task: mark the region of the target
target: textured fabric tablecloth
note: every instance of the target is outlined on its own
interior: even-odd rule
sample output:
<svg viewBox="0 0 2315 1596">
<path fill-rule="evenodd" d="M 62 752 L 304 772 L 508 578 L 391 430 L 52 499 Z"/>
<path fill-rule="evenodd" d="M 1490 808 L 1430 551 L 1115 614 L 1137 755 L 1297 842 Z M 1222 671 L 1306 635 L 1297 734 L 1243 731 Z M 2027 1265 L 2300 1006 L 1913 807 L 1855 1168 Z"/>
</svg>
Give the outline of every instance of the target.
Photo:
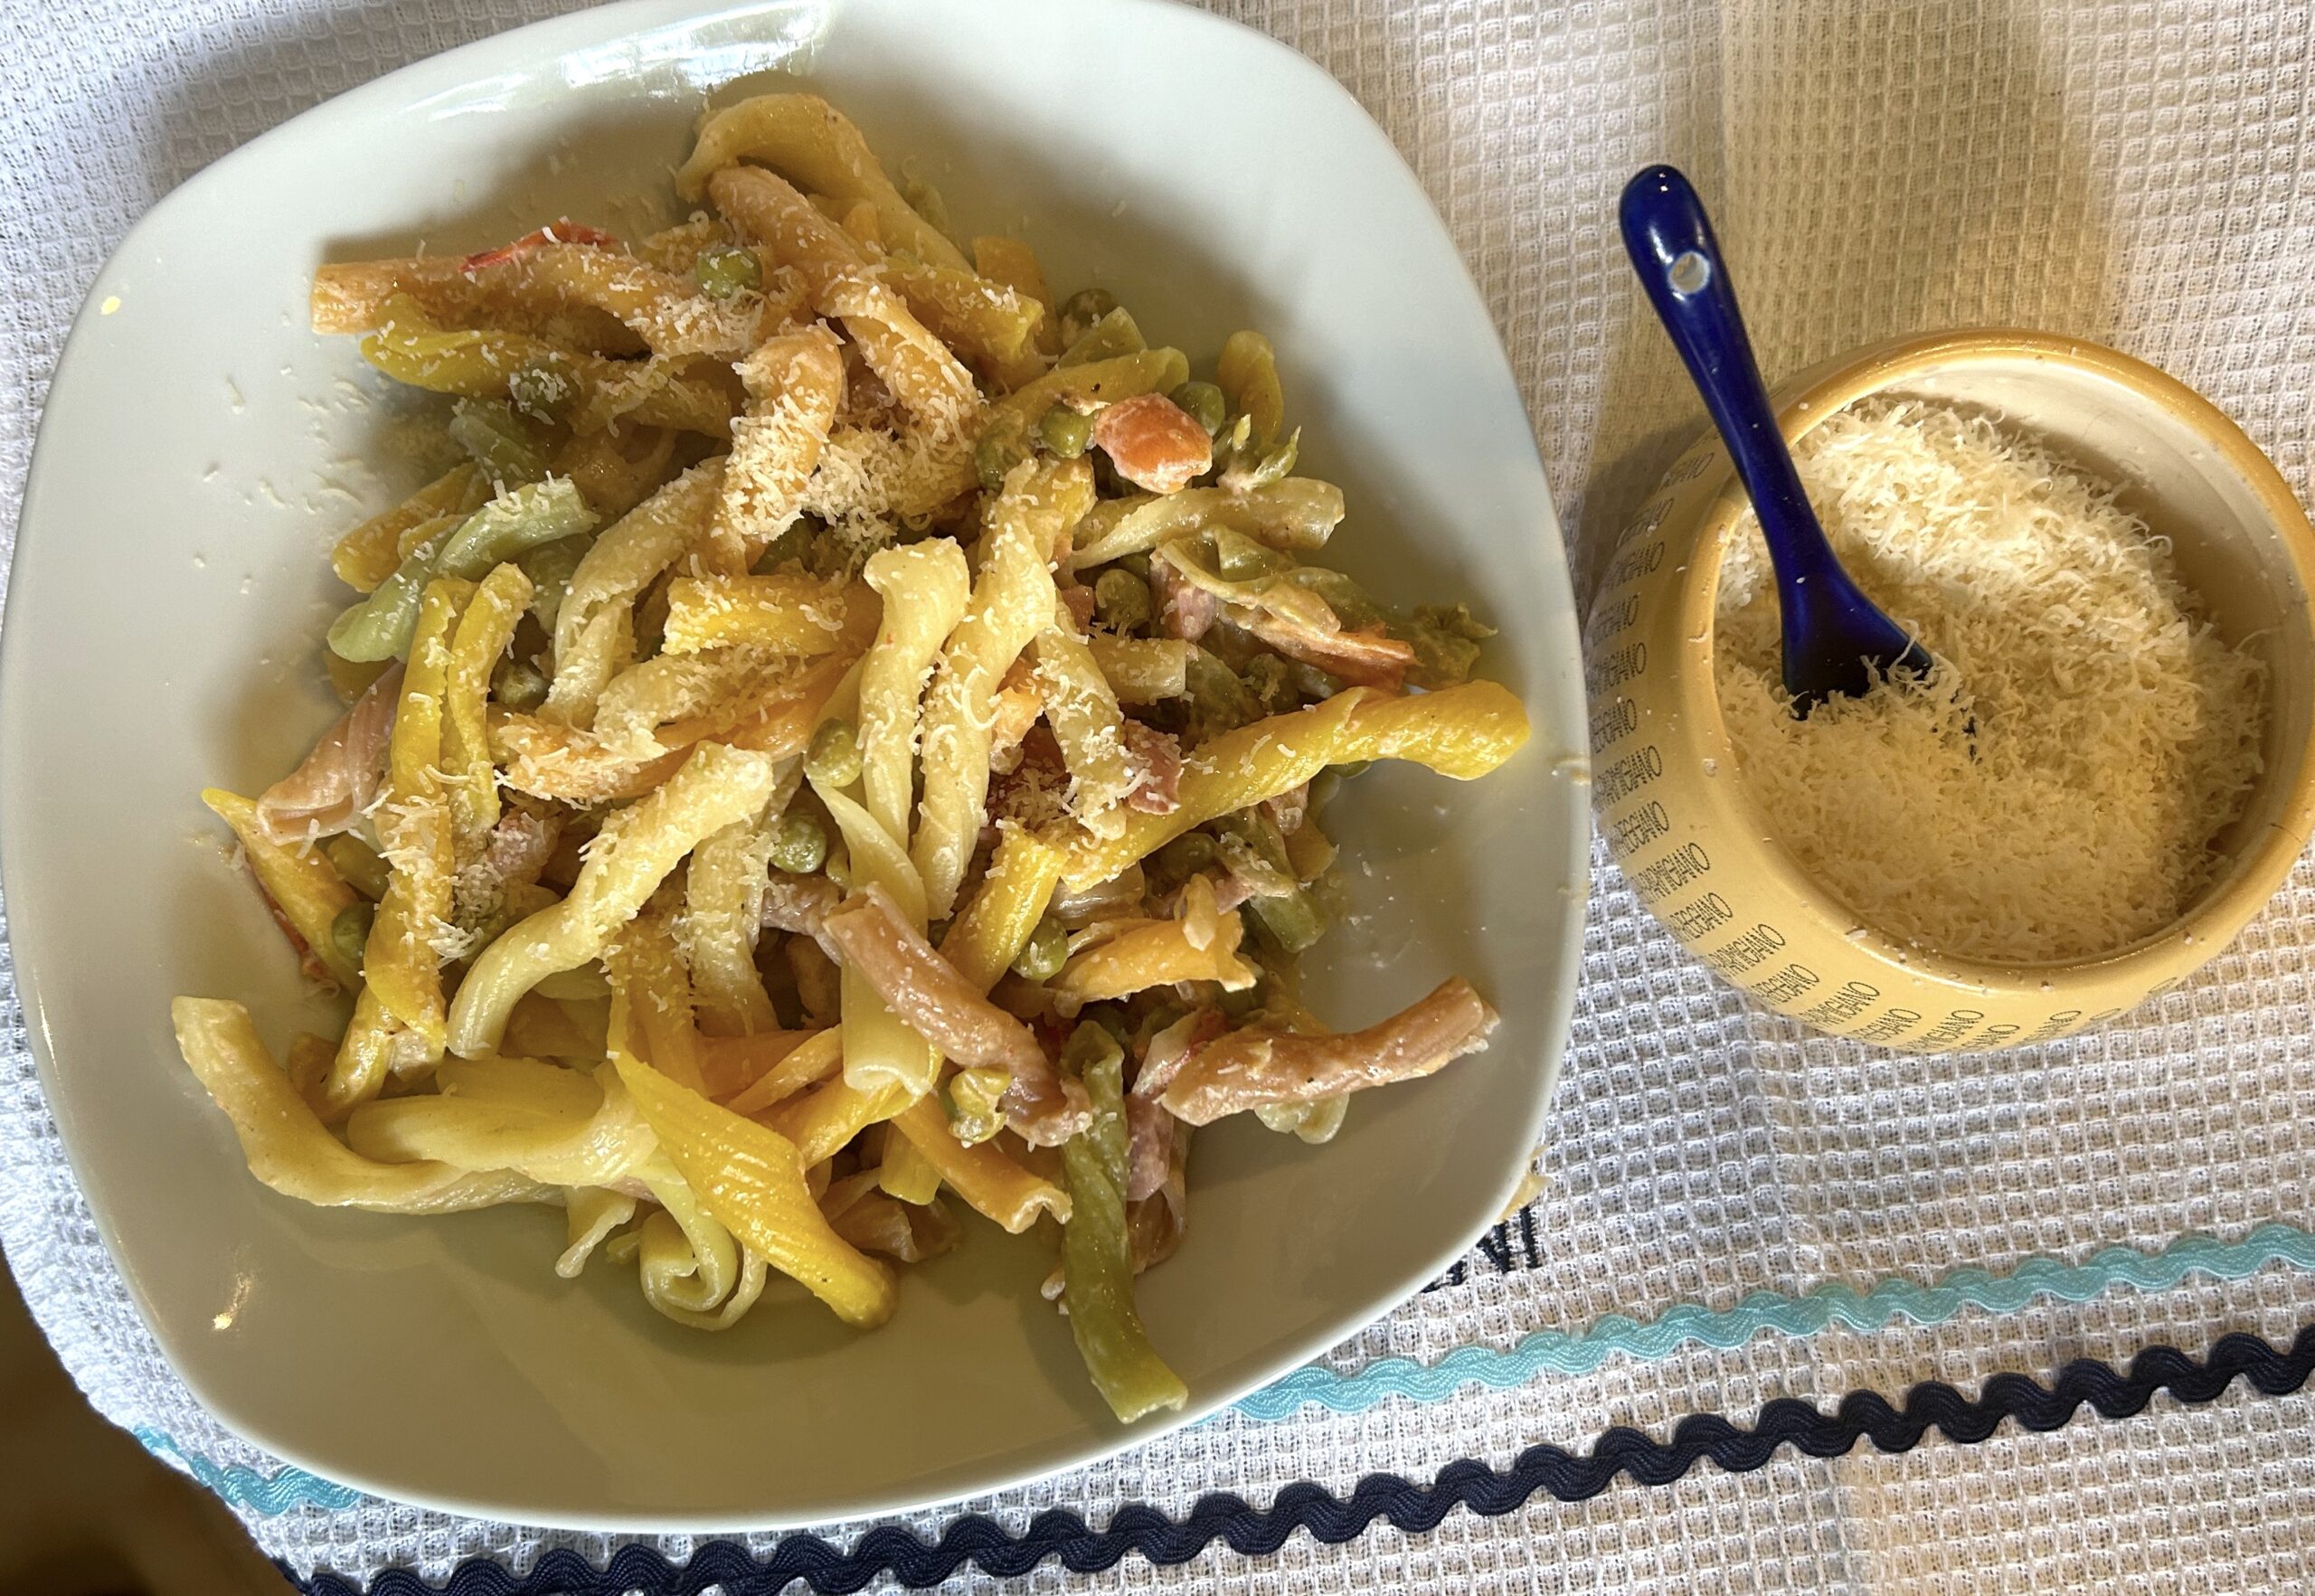
<svg viewBox="0 0 2315 1596">
<path fill-rule="evenodd" d="M 770 1590 L 792 1573 L 828 1590 L 940 1578 L 983 1589 L 1011 1569 L 1038 1590 L 2268 1590 L 2307 1581 L 2315 1533 L 2315 1412 L 2298 1389 L 2315 1351 L 2315 1239 L 2301 1229 L 2315 1190 L 2315 874 L 2303 868 L 2270 912 L 2199 979 L 2086 1039 L 1937 1062 L 1812 1038 L 1746 1006 L 1659 932 L 1602 858 L 1586 937 L 1583 989 L 1538 1201 L 1448 1279 L 1280 1391 L 1102 1467 L 893 1526 L 833 1525 L 808 1537 L 630 1547 L 374 1502 L 284 1468 L 221 1431 L 168 1374 L 97 1240 L 36 1086 L 12 997 L 0 1021 L 0 1242 L 35 1314 L 98 1408 L 223 1493 L 293 1576 L 325 1590 Z M 1648 159 L 1678 160 L 1715 203 L 1771 377 L 1889 332 L 2013 322 L 2103 339 L 2164 365 L 2229 410 L 2306 494 L 2315 321 L 2315 14 L 2301 4 L 1922 0 L 1426 0 L 1404 5 L 1243 0 L 1228 9 L 1313 57 L 1347 84 L 1405 152 L 1459 241 L 1509 346 L 1584 581 L 1602 544 L 1696 424 L 1666 342 L 1639 318 L 1612 232 L 1613 194 Z M 175 182 L 298 110 L 400 64 L 557 9 L 552 0 L 18 0 L 0 10 L 1 557 L 5 557 L 42 393 L 82 288 L 128 223 Z"/>
</svg>

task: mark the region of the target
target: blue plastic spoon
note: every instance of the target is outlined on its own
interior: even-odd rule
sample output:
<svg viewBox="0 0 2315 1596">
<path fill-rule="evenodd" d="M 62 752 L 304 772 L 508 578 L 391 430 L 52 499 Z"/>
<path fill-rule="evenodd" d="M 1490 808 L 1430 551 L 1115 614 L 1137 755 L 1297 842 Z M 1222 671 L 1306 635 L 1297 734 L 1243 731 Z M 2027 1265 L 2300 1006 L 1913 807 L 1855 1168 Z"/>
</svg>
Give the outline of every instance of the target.
<svg viewBox="0 0 2315 1596">
<path fill-rule="evenodd" d="M 1641 170 L 1625 187 L 1620 206 L 1622 237 L 1642 286 L 1706 402 L 1755 509 L 1772 564 L 1781 609 L 1782 678 L 1800 718 L 1832 694 L 1863 695 L 1878 673 L 1927 673 L 1932 663 L 1927 649 L 1875 607 L 1839 564 L 1805 493 L 1757 367 L 1729 276 L 1704 206 L 1685 175 L 1668 165 Z"/>
</svg>

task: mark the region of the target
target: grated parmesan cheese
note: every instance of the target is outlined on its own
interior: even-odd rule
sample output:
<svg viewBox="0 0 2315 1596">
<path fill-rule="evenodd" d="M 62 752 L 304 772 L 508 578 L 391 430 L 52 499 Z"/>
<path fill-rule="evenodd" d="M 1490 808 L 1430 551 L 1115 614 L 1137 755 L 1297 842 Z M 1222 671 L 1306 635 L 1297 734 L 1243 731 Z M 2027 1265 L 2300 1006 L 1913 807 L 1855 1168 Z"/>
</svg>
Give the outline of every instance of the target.
<svg viewBox="0 0 2315 1596">
<path fill-rule="evenodd" d="M 1795 455 L 1835 550 L 1869 597 L 1931 648 L 1939 664 L 1926 678 L 1885 680 L 1861 698 L 1834 698 L 1797 722 L 1781 682 L 1780 611 L 1764 544 L 1748 516 L 1726 562 L 1716 602 L 1715 685 L 1743 779 L 1778 837 L 1803 867 L 1863 921 L 1893 937 L 1951 955 L 1995 962 L 2065 961 L 2114 950 L 2171 922 L 2212 880 L 2215 836 L 2241 814 L 2262 768 L 2268 676 L 2263 660 L 2221 639 L 2174 571 L 2169 543 L 2114 504 L 2112 492 L 1983 417 L 1906 401 L 1845 411 L 1805 435 Z"/>
</svg>

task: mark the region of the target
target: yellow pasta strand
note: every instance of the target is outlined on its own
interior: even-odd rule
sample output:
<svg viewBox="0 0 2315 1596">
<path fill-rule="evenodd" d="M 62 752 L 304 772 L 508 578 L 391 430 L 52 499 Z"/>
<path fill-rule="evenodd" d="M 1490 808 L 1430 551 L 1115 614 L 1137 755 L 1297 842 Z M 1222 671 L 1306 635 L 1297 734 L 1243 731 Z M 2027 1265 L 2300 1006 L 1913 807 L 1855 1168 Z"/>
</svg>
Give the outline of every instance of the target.
<svg viewBox="0 0 2315 1596">
<path fill-rule="evenodd" d="M 889 1120 L 920 1097 L 902 1087 L 888 1085 L 869 1090 L 856 1088 L 841 1080 L 831 1080 L 765 1112 L 758 1117 L 794 1144 L 808 1168 L 832 1157 L 869 1126 Z"/>
<path fill-rule="evenodd" d="M 747 645 L 733 645 L 687 654 L 661 654 L 619 673 L 598 694 L 594 732 L 604 750 L 638 761 L 656 757 L 671 746 L 726 732 L 753 713 L 783 678 L 793 674 L 791 658 Z M 687 734 L 662 740 L 662 728 L 686 727 Z"/>
<path fill-rule="evenodd" d="M 340 538 L 332 553 L 332 568 L 342 581 L 365 593 L 373 590 L 397 569 L 405 552 L 405 535 L 415 528 L 446 517 L 463 517 L 480 508 L 491 496 L 491 483 L 478 467 L 470 463 L 458 466 L 392 507 L 353 528 Z"/>
<path fill-rule="evenodd" d="M 512 1170 L 547 1185 L 605 1185 L 625 1179 L 652 1153 L 657 1142 L 616 1074 L 605 1064 L 591 1075 L 531 1061 L 507 1060 L 457 1065 L 467 1083 L 486 1071 L 499 1077 L 485 1088 L 372 1100 L 356 1109 L 345 1122 L 346 1145 L 354 1152 L 386 1164 L 430 1160 L 475 1171 Z M 561 1088 L 567 1082 L 585 1090 L 577 1106 Z"/>
<path fill-rule="evenodd" d="M 1188 665 L 1193 646 L 1178 639 L 1123 637 L 1103 634 L 1088 639 L 1094 661 L 1121 704 L 1146 705 L 1184 696 L 1186 692 Z"/>
<path fill-rule="evenodd" d="M 307 1203 L 406 1214 L 446 1213 L 519 1201 L 549 1201 L 551 1191 L 508 1171 L 477 1175 L 438 1161 L 385 1165 L 353 1152 L 333 1136 L 265 1049 L 243 1006 L 224 1000 L 178 996 L 172 1004 L 172 1019 L 180 1051 L 212 1098 L 232 1122 L 251 1174 L 272 1189 Z"/>
<path fill-rule="evenodd" d="M 922 425 L 969 430 L 983 403 L 972 373 L 942 342 L 917 319 L 899 295 L 879 281 L 863 276 L 837 279 L 822 297 L 823 311 L 841 320 L 853 344 L 902 406 Z"/>
<path fill-rule="evenodd" d="M 952 921 L 938 949 L 967 981 L 986 994 L 993 988 L 1026 944 L 1045 911 L 1060 878 L 1063 855 L 1032 832 L 1005 822 L 988 869 L 973 898 Z"/>
<path fill-rule="evenodd" d="M 481 582 L 458 622 L 451 643 L 445 688 L 441 767 L 447 778 L 455 839 L 462 858 L 477 855 L 501 813 L 496 770 L 487 735 L 487 705 L 492 676 L 531 600 L 534 584 L 518 566 L 507 562 L 496 567 Z"/>
<path fill-rule="evenodd" d="M 671 887 L 657 892 L 623 928 L 605 959 L 611 991 L 607 1044 L 613 1053 L 634 1052 L 671 1079 L 694 1091 L 704 1091 L 704 1082 L 691 983 L 671 922 L 677 897 Z"/>
<path fill-rule="evenodd" d="M 841 1030 L 833 1027 L 814 1033 L 724 1104 L 737 1113 L 754 1116 L 836 1073 L 842 1064 Z M 703 1052 L 712 1060 L 718 1047 L 727 1044 L 720 1039 L 705 1038 Z"/>
<path fill-rule="evenodd" d="M 1117 808 L 1133 790 L 1135 777 L 1127 757 L 1121 710 L 1116 694 L 1074 623 L 1063 610 L 1035 640 L 1035 668 L 1045 719 L 1061 748 L 1072 780 L 1071 807 L 1081 823 L 1098 834 L 1116 830 Z"/>
<path fill-rule="evenodd" d="M 770 755 L 704 742 L 664 784 L 604 822 L 567 897 L 505 931 L 477 960 L 458 992 L 448 1023 L 450 1050 L 467 1057 L 494 1050 L 515 1000 L 544 977 L 595 959 L 685 854 L 715 831 L 761 810 L 778 783 L 778 761 Z"/>
<path fill-rule="evenodd" d="M 1253 442 L 1265 450 L 1280 437 L 1283 427 L 1283 401 L 1272 345 L 1261 334 L 1241 330 L 1229 335 L 1217 360 L 1217 382 L 1232 401 L 1232 408 L 1247 415 L 1252 422 Z"/>
<path fill-rule="evenodd" d="M 1046 316 L 1040 301 L 981 275 L 901 258 L 884 262 L 883 279 L 899 292 L 914 316 L 959 355 L 987 366 L 1002 367 L 1035 351 L 1035 334 Z"/>
<path fill-rule="evenodd" d="M 869 1093 L 893 1087 L 903 1093 L 902 1100 L 931 1090 L 937 1076 L 939 1059 L 924 1038 L 892 1011 L 863 975 L 848 964 L 840 972 L 845 1081 L 852 1088 Z M 813 789 L 844 835 L 855 874 L 862 883 L 882 885 L 906 916 L 920 930 L 926 923 L 926 893 L 914 866 L 894 838 L 851 796 L 815 779 Z"/>
<path fill-rule="evenodd" d="M 1103 840 L 1072 828 L 1054 839 L 1064 855 L 1063 883 L 1076 891 L 1110 880 L 1154 849 L 1206 821 L 1284 794 L 1332 764 L 1385 759 L 1410 760 L 1456 779 L 1471 779 L 1493 770 L 1526 743 L 1530 729 L 1518 698 L 1498 683 L 1480 681 L 1427 694 L 1390 696 L 1355 687 L 1313 706 L 1257 722 L 1201 745 L 1186 765 L 1178 788 L 1178 807 L 1165 815 L 1130 813 L 1120 836 Z"/>
<path fill-rule="evenodd" d="M 910 845 L 909 812 L 914 800 L 914 759 L 921 694 L 936 656 L 966 611 L 971 583 L 964 552 L 953 539 L 941 538 L 881 551 L 866 561 L 864 578 L 883 600 L 883 620 L 864 663 L 860 686 L 859 740 L 864 767 L 864 790 L 867 810 L 902 850 Z"/>
<path fill-rule="evenodd" d="M 573 725 L 587 725 L 591 721 L 596 695 L 626 660 L 619 656 L 633 651 L 631 609 L 637 597 L 703 536 L 723 488 L 723 466 L 719 458 L 691 468 L 600 534 L 574 571 L 555 620 L 554 677 L 543 717 Z"/>
<path fill-rule="evenodd" d="M 835 651 L 842 646 L 848 596 L 844 585 L 785 571 L 765 575 L 677 577 L 667 585 L 668 612 L 663 633 L 662 649 L 668 655 L 689 654 L 721 646 L 742 645 L 767 652 L 809 657 Z"/>
<path fill-rule="evenodd" d="M 995 696 L 1007 669 L 1036 634 L 1050 623 L 1059 599 L 1045 559 L 1060 534 L 1082 515 L 1093 497 L 1091 473 L 1083 461 L 1025 460 L 1008 476 L 985 540 L 983 564 L 967 615 L 949 638 L 924 704 L 922 745 L 924 798 L 912 855 L 924 881 L 929 914 L 935 920 L 950 914 L 983 818 L 989 780 L 990 722 Z"/>
<path fill-rule="evenodd" d="M 1236 914 L 1219 914 L 1212 883 L 1203 874 L 1193 878 L 1186 894 L 1182 918 L 1135 925 L 1074 955 L 1047 986 L 1057 996 L 1082 1004 L 1119 998 L 1156 987 L 1192 981 L 1215 981 L 1226 991 L 1243 991 L 1254 986 L 1259 973 L 1236 955 L 1245 929 L 1243 920 Z"/>
<path fill-rule="evenodd" d="M 694 852 L 686 873 L 685 906 L 680 935 L 692 979 L 698 1023 L 708 1035 L 732 1036 L 779 1030 L 778 1020 L 754 960 L 770 857 L 776 838 L 779 819 L 796 779 L 792 768 L 761 813 L 724 827 L 704 841 Z"/>
<path fill-rule="evenodd" d="M 874 208 L 883 234 L 891 244 L 932 264 L 962 270 L 967 263 L 953 243 L 908 205 L 855 127 L 823 98 L 807 94 L 768 94 L 751 98 L 710 117 L 702 127 L 693 153 L 676 175 L 678 194 L 694 203 L 709 191 L 710 176 L 744 159 L 763 162 L 806 187 L 847 205 L 865 200 Z"/>
<path fill-rule="evenodd" d="M 1307 478 L 1288 477 L 1274 483 L 1241 490 L 1195 486 L 1166 496 L 1139 496 L 1101 502 L 1074 529 L 1071 569 L 1082 571 L 1222 526 L 1274 548 L 1305 552 L 1324 546 L 1346 513 L 1344 495 L 1335 485 Z"/>
<path fill-rule="evenodd" d="M 1178 349 L 1161 348 L 1057 368 L 1016 390 L 996 406 L 1034 426 L 1055 403 L 1068 397 L 1098 406 L 1151 392 L 1167 392 L 1188 379 L 1188 361 Z"/>
<path fill-rule="evenodd" d="M 319 848 L 283 847 L 269 840 L 259 821 L 254 801 L 220 789 L 203 789 L 201 800 L 232 828 L 251 869 L 267 895 L 310 951 L 342 986 L 350 990 L 359 984 L 360 973 L 342 955 L 331 932 L 337 915 L 359 898 Z"/>
<path fill-rule="evenodd" d="M 471 581 L 445 578 L 429 583 L 423 595 L 389 749 L 387 786 L 377 822 L 390 875 L 364 948 L 364 990 L 385 1014 L 411 1035 L 420 1060 L 439 1057 L 444 1043 L 444 1004 L 438 940 L 449 925 L 455 845 L 441 776 L 443 710 L 453 631 L 476 587 Z M 356 1061 L 344 1053 L 330 1092 L 333 1102 L 344 1102 Z"/>
<path fill-rule="evenodd" d="M 920 1099 L 893 1117 L 892 1123 L 959 1198 L 1011 1233 L 1021 1233 L 1031 1227 L 1042 1213 L 1065 1223 L 1072 1209 L 1066 1191 L 1036 1176 L 988 1142 L 969 1147 L 958 1140 L 935 1099 Z"/>
<path fill-rule="evenodd" d="M 891 1271 L 836 1237 L 809 1195 L 797 1146 L 772 1129 L 717 1106 L 641 1062 L 622 1053 L 613 1057 L 619 1076 L 660 1140 L 662 1148 L 712 1214 L 772 1267 L 804 1284 L 846 1323 L 864 1329 L 881 1325 L 892 1313 L 897 1295 Z"/>
<path fill-rule="evenodd" d="M 878 1185 L 883 1192 L 901 1202 L 921 1206 L 931 1204 L 937 1196 L 940 1183 L 940 1172 L 903 1134 L 885 1134 L 878 1172 Z"/>
<path fill-rule="evenodd" d="M 763 551 L 796 520 L 813 473 L 819 466 L 844 392 L 843 354 L 834 335 L 824 325 L 769 339 L 738 367 L 749 398 L 746 413 L 732 424 L 732 448 L 719 509 L 702 551 L 701 566 L 712 572 L 735 576 L 750 568 Z"/>
</svg>

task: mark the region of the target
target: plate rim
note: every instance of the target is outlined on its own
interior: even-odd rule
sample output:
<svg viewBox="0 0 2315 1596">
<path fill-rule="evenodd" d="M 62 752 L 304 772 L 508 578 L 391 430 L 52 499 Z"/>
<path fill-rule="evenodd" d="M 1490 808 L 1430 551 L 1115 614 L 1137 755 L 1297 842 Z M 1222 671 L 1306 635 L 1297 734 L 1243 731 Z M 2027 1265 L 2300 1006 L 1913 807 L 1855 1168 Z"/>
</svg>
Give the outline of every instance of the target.
<svg viewBox="0 0 2315 1596">
<path fill-rule="evenodd" d="M 85 1176 L 78 1137 L 56 1109 L 59 1079 L 44 1016 L 43 983 L 25 972 L 22 915 L 11 914 L 7 942 L 33 1072 L 74 1184 L 145 1329 L 172 1373 L 222 1428 L 290 1468 L 381 1499 L 475 1518 L 543 1523 L 583 1533 L 692 1535 L 799 1529 L 918 1512 L 1017 1487 L 1101 1463 L 1204 1421 L 1389 1315 L 1472 1248 L 1496 1220 L 1465 1227 L 1396 1293 L 1320 1317 L 1312 1328 L 1250 1360 L 1267 1372 L 1227 1382 L 1176 1413 L 1094 1434 L 1060 1459 L 1012 1467 L 961 1488 L 891 1493 L 827 1514 L 574 1510 L 543 1514 L 537 1506 L 432 1493 L 420 1482 L 381 1478 L 236 1412 L 237 1402 L 180 1362 L 119 1238 L 109 1203 Z M 413 78 L 471 79 L 479 64 L 504 56 L 545 58 L 677 26 L 773 10 L 790 0 L 745 0 L 722 6 L 656 0 L 619 1 L 503 30 L 418 59 L 311 105 L 220 156 L 156 200 L 109 250 L 73 316 L 51 374 L 25 474 L 5 609 L 0 610 L 0 772 L 23 769 L 18 726 L 34 666 L 9 619 L 24 603 L 24 550 L 54 542 L 40 507 L 57 448 L 50 422 L 58 393 L 79 386 L 75 351 L 86 339 L 108 275 L 167 219 L 195 205 L 222 174 L 255 153 L 295 141 L 321 121 L 361 117 L 373 101 L 401 103 Z M 1166 18 L 1165 26 L 1266 56 L 1271 71 L 1295 75 L 1366 126 L 1455 260 L 1459 287 L 1488 330 L 1496 379 L 1519 411 L 1548 522 L 1519 530 L 1571 618 L 1563 636 L 1545 647 L 1550 668 L 1527 690 L 1528 702 L 1572 731 L 1584 722 L 1581 634 L 1560 512 L 1502 334 L 1460 247 L 1404 154 L 1354 93 L 1324 67 L 1285 42 L 1234 19 L 1167 0 L 1101 0 L 1112 9 Z M 1530 1141 L 1541 1145 L 1565 1059 L 1579 973 L 1592 861 L 1590 805 L 1574 800 L 1559 851 L 1565 892 L 1554 938 L 1557 974 L 1534 1052 L 1541 1066 L 1529 1106 Z M 37 846 L 7 796 L 19 779 L 0 774 L 0 889 Z M 1497 1208 L 1514 1194 L 1532 1158 L 1505 1171 Z M 824 0 L 831 24 L 838 25 L 847 0 Z"/>
</svg>

